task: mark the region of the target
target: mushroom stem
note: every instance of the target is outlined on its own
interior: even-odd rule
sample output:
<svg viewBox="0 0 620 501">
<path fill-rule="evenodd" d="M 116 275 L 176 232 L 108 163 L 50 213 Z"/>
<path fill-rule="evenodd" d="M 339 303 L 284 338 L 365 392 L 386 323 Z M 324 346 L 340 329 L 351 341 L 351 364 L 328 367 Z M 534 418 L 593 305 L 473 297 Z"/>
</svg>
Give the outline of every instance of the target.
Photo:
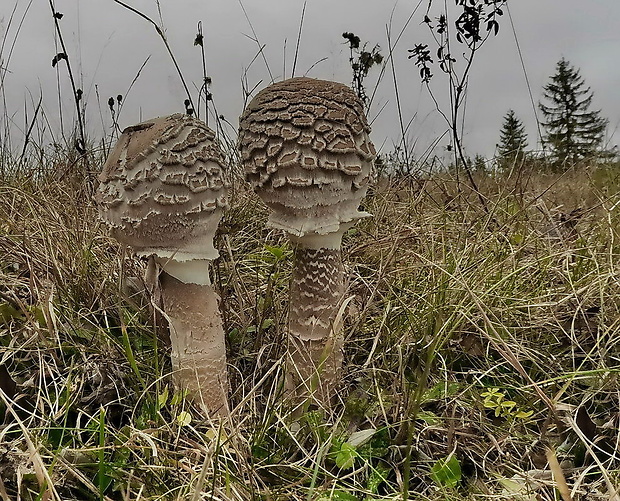
<svg viewBox="0 0 620 501">
<path fill-rule="evenodd" d="M 191 399 L 202 405 L 203 409 L 213 416 L 224 416 L 228 414 L 227 397 L 228 384 L 227 379 L 225 336 L 218 305 L 219 298 L 210 284 L 186 282 L 170 274 L 167 269 L 160 272 L 160 285 L 164 308 L 170 324 L 171 356 L 173 372 L 173 380 L 177 388 L 186 389 Z M 190 263 L 194 268 L 196 263 Z"/>
<path fill-rule="evenodd" d="M 296 244 L 290 293 L 289 332 L 288 362 L 286 376 L 286 388 L 298 399 L 304 400 L 312 399 L 317 404 L 328 408 L 338 384 L 343 360 L 343 326 L 338 314 L 345 291 L 344 267 L 340 247 L 342 231 L 322 237 L 315 235 L 292 239 Z"/>
</svg>

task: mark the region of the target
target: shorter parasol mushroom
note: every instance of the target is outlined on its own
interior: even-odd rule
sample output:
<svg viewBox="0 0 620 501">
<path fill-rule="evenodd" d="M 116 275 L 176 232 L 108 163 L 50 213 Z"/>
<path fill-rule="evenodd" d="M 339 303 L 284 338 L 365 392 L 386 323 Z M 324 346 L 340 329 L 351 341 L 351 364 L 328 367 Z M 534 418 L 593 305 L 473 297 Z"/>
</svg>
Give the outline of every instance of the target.
<svg viewBox="0 0 620 501">
<path fill-rule="evenodd" d="M 365 117 L 362 103 L 350 88 L 338 83 L 308 78 L 294 78 L 271 85 L 259 92 L 249 104 L 240 119 L 239 142 L 247 179 L 268 207 L 272 209 L 267 225 L 286 231 L 295 246 L 293 272 L 290 294 L 288 367 L 286 386 L 302 398 L 312 397 L 320 404 L 327 404 L 333 396 L 343 361 L 343 341 L 341 309 L 346 288 L 341 252 L 341 243 L 344 232 L 358 220 L 370 214 L 357 211 L 369 185 L 375 150 L 369 138 L 370 129 Z"/>
<path fill-rule="evenodd" d="M 187 390 L 190 397 L 211 415 L 227 414 L 227 375 L 224 331 L 218 305 L 218 298 L 210 282 L 209 263 L 219 255 L 212 242 L 223 210 L 228 204 L 225 160 L 214 134 L 204 123 L 186 115 L 176 114 L 147 121 L 125 129 L 103 167 L 97 198 L 102 219 L 111 227 L 112 235 L 120 242 L 131 247 L 138 256 L 150 258 L 149 268 L 156 271 L 150 279 L 160 290 L 164 312 L 169 319 L 173 381 L 178 388 Z"/>
</svg>

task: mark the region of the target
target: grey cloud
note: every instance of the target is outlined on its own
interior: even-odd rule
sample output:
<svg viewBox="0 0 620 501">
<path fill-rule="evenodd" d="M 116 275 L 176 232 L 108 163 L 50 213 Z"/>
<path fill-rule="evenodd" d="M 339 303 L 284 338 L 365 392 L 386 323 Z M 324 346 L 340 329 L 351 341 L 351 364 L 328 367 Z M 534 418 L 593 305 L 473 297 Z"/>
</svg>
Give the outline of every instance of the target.
<svg viewBox="0 0 620 501">
<path fill-rule="evenodd" d="M 80 76 L 88 103 L 89 132 L 94 136 L 102 134 L 94 86 L 100 90 L 105 128 L 111 125 L 106 103 L 109 95 L 124 94 L 146 57 L 151 57 L 126 100 L 121 120 L 121 127 L 152 116 L 181 111 L 184 92 L 161 41 L 147 22 L 109 0 L 56 0 L 57 9 L 65 14 L 61 22 L 75 70 Z M 616 20 L 620 18 L 620 1 L 606 0 L 585 3 L 580 0 L 511 0 L 510 6 L 536 103 L 540 99 L 541 88 L 553 72 L 556 61 L 563 56 L 579 67 L 595 94 L 595 103 L 614 125 L 620 118 L 616 96 L 620 78 L 620 68 L 615 63 L 619 38 Z M 235 125 L 243 106 L 241 78 L 257 50 L 256 44 L 245 36 L 252 32 L 237 1 L 161 0 L 162 13 L 169 42 L 191 86 L 201 83 L 200 51 L 193 44 L 198 19 L 203 21 L 208 68 L 213 80 L 213 95 L 219 112 Z M 312 69 L 309 76 L 350 82 L 349 52 L 340 33 L 351 30 L 372 46 L 377 42 L 387 56 L 386 28 L 393 8 L 392 34 L 395 38 L 417 2 L 401 1 L 395 4 L 376 0 L 308 0 L 296 73 L 302 74 L 322 57 L 329 58 Z M 490 39 L 474 63 L 467 104 L 466 145 L 470 154 L 492 155 L 503 115 L 511 107 L 525 121 L 532 146 L 537 142 L 534 115 L 509 22 L 505 15 L 498 37 Z M 9 114 L 21 123 L 27 88 L 37 95 L 41 86 L 51 123 L 57 128 L 56 72 L 50 66 L 55 49 L 51 14 L 42 2 L 31 8 L 18 39 L 4 83 Z M 416 151 L 421 151 L 446 129 L 420 81 L 414 63 L 407 59 L 407 49 L 429 37 L 421 23 L 421 9 L 403 36 L 394 54 L 405 123 L 415 116 L 407 135 L 411 144 L 417 142 Z M 303 1 L 299 0 L 244 0 L 244 5 L 262 44 L 274 78 L 290 76 Z M 400 136 L 392 79 L 389 69 L 380 83 L 370 118 L 386 106 L 373 123 L 375 143 L 389 147 Z M 266 85 L 271 80 L 260 57 L 246 70 L 249 87 Z M 65 98 L 64 107 L 69 122 L 73 112 L 63 67 L 59 72 Z M 130 3 L 157 20 L 157 10 L 153 1 L 141 0 Z M 446 87 L 439 75 L 431 84 L 441 103 L 446 103 Z M 13 1 L 3 0 L 0 12 L 5 28 Z M 373 69 L 367 83 L 372 87 L 379 74 Z M 286 61 L 283 53 L 286 38 Z M 14 35 L 15 24 L 8 33 Z"/>
</svg>

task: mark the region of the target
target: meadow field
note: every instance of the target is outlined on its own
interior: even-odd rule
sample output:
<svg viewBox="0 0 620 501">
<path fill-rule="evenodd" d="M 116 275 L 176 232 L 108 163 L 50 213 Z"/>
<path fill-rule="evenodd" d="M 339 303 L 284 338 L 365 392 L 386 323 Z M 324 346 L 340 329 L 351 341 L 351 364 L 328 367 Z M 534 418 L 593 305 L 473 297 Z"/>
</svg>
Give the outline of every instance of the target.
<svg viewBox="0 0 620 501">
<path fill-rule="evenodd" d="M 283 389 L 293 248 L 284 233 L 267 227 L 268 210 L 246 182 L 236 147 L 235 124 L 212 121 L 230 163 L 230 206 L 225 212 L 214 243 L 220 255 L 212 265 L 212 280 L 220 300 L 228 356 L 230 417 L 209 419 L 172 385 L 168 332 L 144 278 L 146 262 L 111 238 L 95 203 L 99 172 L 120 132 L 117 121 L 124 101 L 122 94 L 101 105 L 104 137 L 92 137 L 80 88 L 63 73 L 64 94 L 72 97 L 64 128 L 57 134 L 43 104 L 31 101 L 23 128 L 5 109 L 0 125 L 0 501 L 162 501 L 166 500 L 305 501 L 620 501 L 620 167 L 615 150 L 553 167 L 541 150 L 515 156 L 509 169 L 496 158 L 466 158 L 459 85 L 446 135 L 463 155 L 427 150 L 422 156 L 406 150 L 402 117 L 403 147 L 383 148 L 363 208 L 372 215 L 345 232 L 343 250 L 346 277 L 343 378 L 331 408 L 311 408 L 300 415 Z M 192 112 L 213 113 L 206 72 Z M 388 79 L 388 60 L 372 49 L 373 58 L 356 90 L 366 92 L 364 79 L 373 65 Z M 351 47 L 354 80 L 364 55 Z M 71 58 L 59 50 L 53 65 L 70 64 Z"/>
<path fill-rule="evenodd" d="M 619 344 L 617 176 L 616 169 L 579 167 L 559 176 L 524 170 L 520 178 L 486 175 L 477 179 L 489 209 L 487 213 L 473 194 L 460 190 L 448 172 L 424 178 L 379 179 L 364 205 L 374 216 L 347 233 L 345 241 L 349 303 L 346 322 L 345 378 L 333 413 L 313 412 L 293 418 L 286 401 L 280 397 L 291 249 L 282 234 L 265 228 L 266 211 L 258 198 L 238 182 L 217 239 L 221 255 L 214 270 L 227 335 L 233 412 L 229 421 L 207 422 L 170 386 L 167 347 L 158 337 L 142 282 L 143 265 L 106 235 L 87 187 L 72 175 L 60 180 L 13 177 L 2 182 L 0 202 L 0 322 L 2 393 L 0 441 L 0 499 L 331 499 L 348 500 L 411 499 L 558 499 L 558 483 L 566 485 L 573 500 L 611 500 L 620 482 L 618 450 Z M 550 466 L 549 455 L 557 461 L 565 480 Z"/>
</svg>

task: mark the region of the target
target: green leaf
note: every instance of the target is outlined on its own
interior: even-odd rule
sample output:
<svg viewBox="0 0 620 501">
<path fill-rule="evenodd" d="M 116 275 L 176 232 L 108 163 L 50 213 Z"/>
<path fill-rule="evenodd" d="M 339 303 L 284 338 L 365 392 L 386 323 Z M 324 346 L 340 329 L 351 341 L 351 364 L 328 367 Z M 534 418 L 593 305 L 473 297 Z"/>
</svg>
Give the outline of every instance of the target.
<svg viewBox="0 0 620 501">
<path fill-rule="evenodd" d="M 66 438 L 65 433 L 66 429 L 62 427 L 50 427 L 47 431 L 47 438 L 50 444 L 53 448 L 58 449 L 62 445 Z"/>
<path fill-rule="evenodd" d="M 47 325 L 47 321 L 46 321 L 44 313 L 41 307 L 37 306 L 32 306 L 27 309 L 33 314 L 33 315 L 40 327 L 45 328 Z"/>
<path fill-rule="evenodd" d="M 179 425 L 182 426 L 186 426 L 190 424 L 192 420 L 192 417 L 190 413 L 186 411 L 182 411 L 177 415 L 176 419 Z"/>
<path fill-rule="evenodd" d="M 511 478 L 502 478 L 498 479 L 499 484 L 503 487 L 501 494 L 511 496 L 508 498 L 517 501 L 535 501 L 539 499 L 536 494 L 531 492 L 532 488 L 525 479 L 521 479 L 516 477 Z"/>
<path fill-rule="evenodd" d="M 232 328 L 228 334 L 228 337 L 233 345 L 237 344 L 240 340 L 240 330 L 237 328 Z"/>
<path fill-rule="evenodd" d="M 253 458 L 260 461 L 261 460 L 267 459 L 269 456 L 269 451 L 265 446 L 256 444 L 251 446 L 251 453 Z"/>
<path fill-rule="evenodd" d="M 323 494 L 318 498 L 316 498 L 316 501 L 360 501 L 357 497 L 345 491 L 339 490 L 335 490 L 327 494 Z"/>
<path fill-rule="evenodd" d="M 376 494 L 380 485 L 381 484 L 386 481 L 390 470 L 387 466 L 379 464 L 376 468 L 372 470 L 367 481 L 367 490 L 371 492 L 372 494 Z"/>
<path fill-rule="evenodd" d="M 334 490 L 332 494 L 331 499 L 337 501 L 358 501 L 357 497 L 345 491 L 338 490 Z"/>
<path fill-rule="evenodd" d="M 160 410 L 165 406 L 168 400 L 169 394 L 168 389 L 166 386 L 161 394 L 158 395 L 157 403 L 159 411 Z"/>
<path fill-rule="evenodd" d="M 500 396 L 502 399 L 504 395 L 500 392 L 498 388 L 491 388 L 486 391 L 481 393 L 481 396 L 487 399 L 495 398 L 499 396 Z"/>
<path fill-rule="evenodd" d="M 185 398 L 187 394 L 187 390 L 184 390 L 179 392 L 175 392 L 175 393 L 172 398 L 170 404 L 174 406 L 179 405 Z"/>
<path fill-rule="evenodd" d="M 439 424 L 440 422 L 440 418 L 434 413 L 430 411 L 421 411 L 417 413 L 417 418 L 423 421 L 430 426 L 434 426 Z"/>
<path fill-rule="evenodd" d="M 533 415 L 533 411 L 531 410 L 529 411 L 518 411 L 515 415 L 515 417 L 522 419 L 526 419 Z"/>
<path fill-rule="evenodd" d="M 450 382 L 449 383 L 443 382 L 439 382 L 429 389 L 425 391 L 423 397 L 423 401 L 428 401 L 441 399 L 450 397 L 455 395 L 459 391 L 460 387 L 458 383 Z"/>
<path fill-rule="evenodd" d="M 342 469 L 351 469 L 354 465 L 356 455 L 357 456 L 355 448 L 348 443 L 344 443 L 341 447 L 336 456 L 335 462 L 338 467 Z"/>
<path fill-rule="evenodd" d="M 120 431 L 115 434 L 114 439 L 115 446 L 118 448 L 122 446 L 131 440 L 132 432 L 132 428 L 126 424 Z"/>
<path fill-rule="evenodd" d="M 346 443 L 355 448 L 365 444 L 374 436 L 377 431 L 376 429 L 372 428 L 371 429 L 363 430 L 352 433 Z"/>
<path fill-rule="evenodd" d="M 455 488 L 460 482 L 462 475 L 460 463 L 456 456 L 453 454 L 446 458 L 438 460 L 432 467 L 430 473 L 431 478 L 438 486 L 446 488 Z"/>
<path fill-rule="evenodd" d="M 0 303 L 0 324 L 8 324 L 14 319 L 23 319 L 23 314 L 18 310 L 11 305 L 7 303 Z"/>
<path fill-rule="evenodd" d="M 520 234 L 513 234 L 511 241 L 513 244 L 514 245 L 518 245 L 522 244 L 524 240 L 524 236 Z"/>
<path fill-rule="evenodd" d="M 285 248 L 281 247 L 277 247 L 273 246 L 265 245 L 265 249 L 274 256 L 277 260 L 280 260 L 284 257 L 285 253 Z"/>
</svg>

